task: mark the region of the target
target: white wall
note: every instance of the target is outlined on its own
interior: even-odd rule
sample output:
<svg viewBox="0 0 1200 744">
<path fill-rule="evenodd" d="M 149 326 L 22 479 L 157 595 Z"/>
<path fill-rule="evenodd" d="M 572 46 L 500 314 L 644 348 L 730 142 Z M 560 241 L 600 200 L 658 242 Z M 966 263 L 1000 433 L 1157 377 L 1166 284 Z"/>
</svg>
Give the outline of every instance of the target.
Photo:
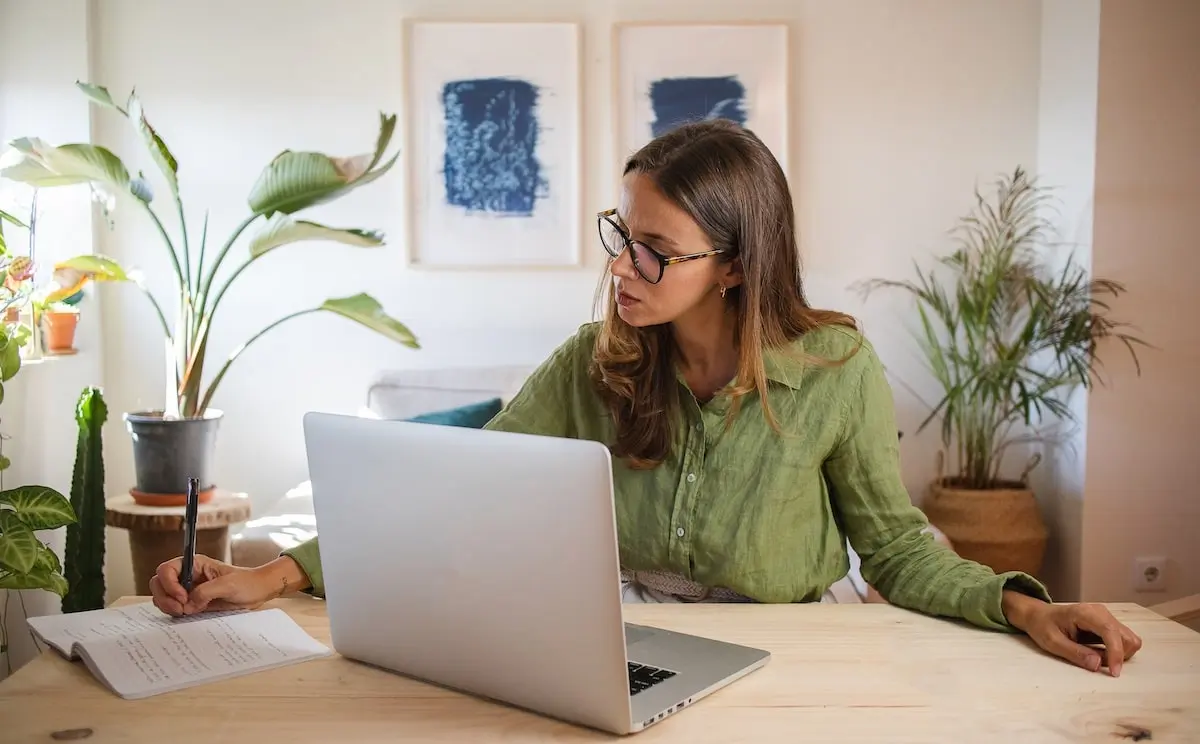
<svg viewBox="0 0 1200 744">
<path fill-rule="evenodd" d="M 1125 283 L 1129 293 L 1114 306 L 1122 319 L 1135 324 L 1137 334 L 1158 348 L 1142 353 L 1143 373 L 1139 379 L 1127 355 L 1116 343 L 1106 347 L 1108 387 L 1099 388 L 1089 397 L 1087 483 L 1084 511 L 1082 594 L 1089 599 L 1151 603 L 1200 592 L 1200 501 L 1197 497 L 1200 468 L 1195 422 L 1200 418 L 1200 323 L 1200 301 L 1195 290 L 1199 274 L 1200 186 L 1200 5 L 1192 0 L 1159 0 L 1135 3 L 1104 1 L 1101 8 L 1093 272 Z M 1139 556 L 1166 556 L 1169 588 L 1165 594 L 1137 594 L 1131 588 L 1134 560 Z"/>
<path fill-rule="evenodd" d="M 610 134 L 610 24 L 617 19 L 784 19 L 791 25 L 791 163 L 809 292 L 814 303 L 848 310 L 860 316 L 896 377 L 906 480 L 918 502 L 932 471 L 937 433 L 913 434 L 926 411 L 905 386 L 934 399 L 906 327 L 895 314 L 897 298 L 874 298 L 865 306 L 846 287 L 867 276 L 909 276 L 912 258 L 947 248 L 946 232 L 970 206 L 972 188 L 1019 164 L 1036 167 L 1041 8 L 1040 2 L 842 0 L 747 0 L 738 3 L 527 0 L 516 7 L 484 3 L 276 0 L 181 3 L 106 0 L 98 6 L 92 35 L 93 79 L 123 96 L 136 84 L 149 116 L 178 157 L 193 231 L 210 209 L 210 239 L 222 238 L 245 214 L 245 195 L 264 164 L 283 147 L 351 154 L 370 147 L 378 110 L 404 114 L 400 107 L 401 20 L 404 16 L 570 18 L 584 22 L 585 164 L 582 178 L 585 213 L 609 205 L 615 196 L 616 154 Z M 306 477 L 300 421 L 306 410 L 356 411 L 373 376 L 385 368 L 538 360 L 589 315 L 602 254 L 593 244 L 586 270 L 530 273 L 407 272 L 401 264 L 400 172 L 311 215 L 333 224 L 382 228 L 392 244 L 375 252 L 317 245 L 291 246 L 248 270 L 220 311 L 210 350 L 215 361 L 276 316 L 332 296 L 367 289 L 416 331 L 425 349 L 404 350 L 335 318 L 311 317 L 283 326 L 250 349 L 229 374 L 215 400 L 227 413 L 219 449 L 219 478 L 226 487 L 249 491 L 262 509 Z M 107 428 L 106 451 L 110 493 L 129 487 L 132 477 L 130 447 L 119 418 L 122 411 L 162 404 L 160 338 L 144 298 L 128 287 L 104 288 L 105 390 L 116 424 Z M 101 235 L 100 249 L 145 271 L 161 292 L 169 268 L 146 220 L 124 204 L 115 230 Z M 156 175 L 126 123 L 102 113 L 95 130 L 99 141 Z M 76 72 L 62 72 L 53 93 L 71 96 Z M 133 591 L 127 576 L 115 575 L 112 589 Z M 65 11 L 67 0 L 49 0 L 46 13 Z M 35 37 L 53 33 L 48 22 Z"/>
<path fill-rule="evenodd" d="M 862 310 L 844 289 L 865 273 L 898 275 L 909 271 L 909 259 L 939 245 L 944 232 L 967 206 L 976 180 L 1036 159 L 1039 3 L 944 2 L 842 2 L 643 3 L 530 1 L 505 13 L 513 18 L 577 17 L 585 22 L 585 212 L 610 204 L 615 195 L 610 120 L 609 23 L 619 18 L 783 18 L 791 21 L 793 37 L 793 171 L 811 294 L 817 303 Z M 587 271 L 547 273 L 432 273 L 407 271 L 401 266 L 398 174 L 318 213 L 333 223 L 383 227 L 393 244 L 380 252 L 297 245 L 254 267 L 228 296 L 215 330 L 212 354 L 220 356 L 277 315 L 334 294 L 367 288 L 414 328 L 427 348 L 419 352 L 405 351 L 335 319 L 308 318 L 267 336 L 233 367 L 216 399 L 227 413 L 220 446 L 220 480 L 266 504 L 305 477 L 299 417 L 310 408 L 355 410 L 372 375 L 386 367 L 538 359 L 589 314 L 602 253 L 592 245 Z M 151 117 L 178 157 L 195 227 L 211 207 L 210 234 L 221 237 L 245 214 L 244 196 L 262 165 L 282 147 L 313 147 L 335 152 L 357 152 L 371 143 L 377 110 L 400 112 L 400 26 L 403 16 L 496 16 L 490 4 L 407 2 L 297 2 L 174 4 L 105 0 L 98 15 L 96 79 L 122 94 L 136 84 Z M 155 329 L 143 299 L 130 291 L 107 292 L 107 377 L 117 410 L 159 404 L 162 367 Z M 150 230 L 129 215 L 106 238 L 104 249 L 126 262 L 144 266 L 161 287 L 167 266 Z M 882 299 L 861 312 L 891 361 L 913 373 L 907 338 L 895 338 Z M 139 151 L 131 131 L 112 117 L 98 127 L 100 139 L 122 153 Z M 913 453 L 912 484 L 922 483 L 933 455 L 905 440 Z M 111 447 L 113 476 L 128 459 L 127 444 L 120 440 Z M 911 425 L 920 412 L 907 409 L 904 422 Z M 999 67 L 981 60 L 1005 58 Z"/>
</svg>

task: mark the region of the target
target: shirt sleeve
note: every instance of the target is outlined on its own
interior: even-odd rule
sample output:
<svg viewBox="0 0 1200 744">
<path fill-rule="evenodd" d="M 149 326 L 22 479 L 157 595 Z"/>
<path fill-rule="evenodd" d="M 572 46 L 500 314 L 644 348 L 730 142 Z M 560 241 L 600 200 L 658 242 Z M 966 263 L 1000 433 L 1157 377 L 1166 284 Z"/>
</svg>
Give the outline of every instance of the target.
<svg viewBox="0 0 1200 744">
<path fill-rule="evenodd" d="M 307 577 L 310 583 L 310 587 L 304 591 L 318 597 L 325 597 L 325 591 L 318 541 L 319 536 L 310 539 L 296 546 L 283 550 L 280 555 L 290 557 L 296 562 Z"/>
<path fill-rule="evenodd" d="M 485 429 L 565 437 L 574 436 L 576 428 L 573 422 L 573 414 L 584 391 L 579 385 L 586 384 L 587 364 L 591 357 L 591 344 L 594 334 L 590 326 L 585 326 L 555 349 L 547 359 L 534 370 L 511 401 L 485 425 Z M 311 586 L 306 592 L 322 598 L 325 592 L 320 556 L 319 536 L 281 552 L 295 561 L 308 578 Z"/>
<path fill-rule="evenodd" d="M 834 500 L 852 547 L 861 556 L 861 575 L 891 603 L 929 614 L 959 618 L 986 629 L 1014 631 L 1002 610 L 1002 592 L 1009 588 L 1048 602 L 1052 601 L 1045 587 L 1033 577 L 1021 572 L 994 573 L 990 568 L 961 557 L 923 530 L 929 525 L 924 513 L 912 505 L 900 473 L 898 436 L 892 395 L 880 361 L 870 343 L 865 343 L 841 371 L 847 375 L 846 419 L 842 436 L 825 465 Z"/>
</svg>

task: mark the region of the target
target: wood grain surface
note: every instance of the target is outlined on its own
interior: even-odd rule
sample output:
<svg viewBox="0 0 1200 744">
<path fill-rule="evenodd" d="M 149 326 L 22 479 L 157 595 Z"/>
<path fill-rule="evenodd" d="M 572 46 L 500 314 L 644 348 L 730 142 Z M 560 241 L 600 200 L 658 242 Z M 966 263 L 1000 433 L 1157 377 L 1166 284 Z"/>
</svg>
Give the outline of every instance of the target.
<svg viewBox="0 0 1200 744">
<path fill-rule="evenodd" d="M 627 605 L 627 620 L 764 647 L 774 653 L 768 666 L 635 736 L 637 742 L 1003 742 L 1200 742 L 1200 634 L 1135 604 L 1109 605 L 1115 615 L 1142 636 L 1146 645 L 1117 678 L 1083 670 L 1040 652 L 1025 636 L 990 632 L 884 605 L 707 605 Z M 81 663 L 69 663 L 49 650 L 0 685 L 0 740 L 7 744 L 77 739 L 93 743 L 285 742 L 289 744 L 360 742 L 575 742 L 618 738 L 427 684 L 347 660 L 339 656 L 136 701 L 123 701 L 96 682 Z M 319 640 L 330 642 L 324 602 L 304 596 L 274 600 Z"/>
</svg>

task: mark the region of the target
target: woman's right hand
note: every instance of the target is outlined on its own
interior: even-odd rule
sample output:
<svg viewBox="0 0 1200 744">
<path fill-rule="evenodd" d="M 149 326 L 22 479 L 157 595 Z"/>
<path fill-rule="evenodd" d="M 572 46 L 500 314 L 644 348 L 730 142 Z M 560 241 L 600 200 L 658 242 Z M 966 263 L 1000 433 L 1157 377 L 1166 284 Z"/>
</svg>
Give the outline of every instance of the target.
<svg viewBox="0 0 1200 744">
<path fill-rule="evenodd" d="M 198 553 L 193 564 L 193 586 L 190 594 L 181 584 L 179 578 L 182 559 L 178 557 L 160 564 L 149 583 L 155 606 L 165 613 L 174 616 L 190 615 L 202 612 L 235 609 L 253 609 L 286 592 L 300 590 L 307 584 L 298 565 L 290 557 L 282 557 L 257 568 L 238 567 Z"/>
</svg>

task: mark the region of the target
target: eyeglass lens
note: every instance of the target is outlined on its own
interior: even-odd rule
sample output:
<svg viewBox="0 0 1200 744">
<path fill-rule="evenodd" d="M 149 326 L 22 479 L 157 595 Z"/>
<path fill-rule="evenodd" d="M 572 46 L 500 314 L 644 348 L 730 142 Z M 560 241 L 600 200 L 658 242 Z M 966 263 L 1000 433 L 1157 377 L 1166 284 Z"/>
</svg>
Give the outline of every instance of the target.
<svg viewBox="0 0 1200 744">
<path fill-rule="evenodd" d="M 617 258 L 628 244 L 631 249 L 631 257 L 635 266 L 639 272 L 647 281 L 656 282 L 661 278 L 662 267 L 657 257 L 651 252 L 647 246 L 635 241 L 627 241 L 624 235 L 616 225 L 607 218 L 600 218 L 599 223 L 600 236 L 604 248 L 613 258 Z"/>
</svg>

